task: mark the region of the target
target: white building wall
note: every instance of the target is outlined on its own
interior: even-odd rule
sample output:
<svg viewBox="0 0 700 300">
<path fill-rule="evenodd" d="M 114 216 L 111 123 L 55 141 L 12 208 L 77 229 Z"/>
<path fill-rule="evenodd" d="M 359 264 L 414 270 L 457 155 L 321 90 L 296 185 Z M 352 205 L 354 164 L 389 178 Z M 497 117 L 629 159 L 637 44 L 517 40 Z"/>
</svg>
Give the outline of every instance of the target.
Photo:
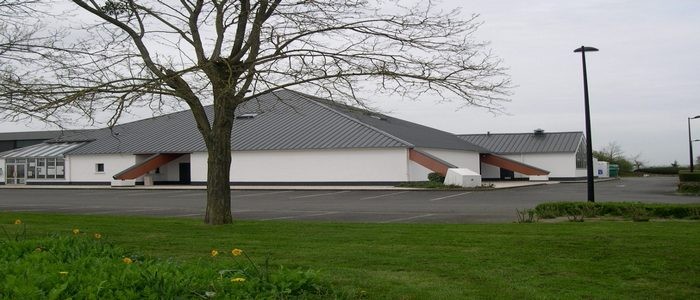
<svg viewBox="0 0 700 300">
<path fill-rule="evenodd" d="M 478 173 L 480 172 L 480 161 L 478 152 L 461 150 L 453 150 L 429 148 L 419 148 L 418 150 L 427 153 L 450 163 L 460 168 L 466 168 Z M 409 181 L 427 181 L 427 175 L 432 172 L 432 171 L 412 161 L 409 161 Z"/>
<path fill-rule="evenodd" d="M 502 155 L 501 156 L 520 162 L 539 168 L 546 170 L 550 172 L 549 176 L 550 178 L 563 177 L 577 177 L 576 160 L 574 153 L 535 153 L 531 154 Z M 529 177 L 529 176 L 518 173 L 514 173 L 516 178 Z"/>
<path fill-rule="evenodd" d="M 180 180 L 179 173 L 179 163 L 185 163 L 190 162 L 190 155 L 186 154 L 164 165 L 159 168 L 160 169 L 158 174 L 155 173 L 155 170 L 151 171 L 154 181 L 162 181 L 177 182 Z"/>
<path fill-rule="evenodd" d="M 66 156 L 67 181 L 69 177 L 71 182 L 111 182 L 112 176 L 132 166 L 136 163 L 136 156 L 131 154 L 103 154 L 99 155 L 72 155 Z M 96 166 L 99 162 L 104 164 L 104 172 L 96 172 Z"/>
<path fill-rule="evenodd" d="M 500 168 L 489 164 L 481 163 L 481 172 L 482 178 L 489 179 L 496 179 L 500 178 Z"/>
<path fill-rule="evenodd" d="M 381 181 L 399 182 L 408 180 L 407 148 L 383 149 L 342 149 L 320 150 L 248 151 L 236 151 L 232 153 L 231 181 L 238 182 L 348 182 Z M 207 153 L 192 153 L 190 157 L 191 167 L 192 182 L 206 182 Z"/>
</svg>

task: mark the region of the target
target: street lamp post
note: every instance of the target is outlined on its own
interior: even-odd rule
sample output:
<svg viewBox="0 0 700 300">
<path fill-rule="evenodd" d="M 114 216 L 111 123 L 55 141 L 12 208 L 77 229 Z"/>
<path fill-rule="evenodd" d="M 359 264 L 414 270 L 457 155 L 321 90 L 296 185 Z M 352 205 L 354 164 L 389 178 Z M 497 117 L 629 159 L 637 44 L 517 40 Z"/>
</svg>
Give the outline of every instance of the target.
<svg viewBox="0 0 700 300">
<path fill-rule="evenodd" d="M 688 124 L 689 144 L 690 164 L 690 171 L 691 173 L 694 172 L 694 165 L 693 148 L 692 141 L 693 143 L 691 132 L 690 120 L 692 119 L 696 119 L 700 118 L 700 115 L 696 115 L 698 116 L 688 118 Z"/>
<path fill-rule="evenodd" d="M 585 111 L 586 139 L 587 145 L 586 144 L 587 152 L 587 193 L 589 202 L 595 202 L 594 189 L 593 159 L 592 156 L 592 146 L 591 127 L 589 103 L 589 97 L 587 79 L 587 70 L 586 65 L 585 52 L 593 52 L 600 51 L 596 48 L 582 46 L 574 50 L 575 54 L 579 52 L 582 54 L 583 74 L 584 91 Z"/>
</svg>

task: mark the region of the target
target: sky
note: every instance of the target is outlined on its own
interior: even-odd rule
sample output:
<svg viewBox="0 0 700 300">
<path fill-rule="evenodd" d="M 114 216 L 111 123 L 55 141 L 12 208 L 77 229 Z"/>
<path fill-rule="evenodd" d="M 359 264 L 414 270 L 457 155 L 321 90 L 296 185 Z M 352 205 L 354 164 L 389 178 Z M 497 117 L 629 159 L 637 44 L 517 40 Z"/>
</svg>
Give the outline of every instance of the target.
<svg viewBox="0 0 700 300">
<path fill-rule="evenodd" d="M 617 143 L 628 157 L 638 155 L 648 165 L 669 165 L 675 161 L 688 165 L 688 118 L 700 114 L 700 0 L 591 0 L 581 1 L 539 0 L 520 1 L 510 0 L 446 0 L 438 5 L 447 9 L 461 7 L 465 16 L 476 12 L 483 24 L 475 35 L 476 39 L 489 41 L 492 52 L 503 60 L 514 85 L 504 113 L 496 114 L 474 107 L 458 109 L 460 103 L 437 103 L 436 98 L 413 101 L 388 98 L 374 100 L 370 105 L 393 116 L 454 133 L 495 133 L 528 132 L 540 128 L 549 131 L 585 131 L 581 58 L 574 50 L 582 45 L 596 47 L 601 51 L 587 54 L 593 148 L 600 149 L 612 142 Z M 0 132 L 55 129 L 38 122 L 0 122 Z M 700 139 L 700 119 L 690 121 L 694 139 Z M 696 156 L 700 154 L 700 142 L 696 142 Z"/>
</svg>

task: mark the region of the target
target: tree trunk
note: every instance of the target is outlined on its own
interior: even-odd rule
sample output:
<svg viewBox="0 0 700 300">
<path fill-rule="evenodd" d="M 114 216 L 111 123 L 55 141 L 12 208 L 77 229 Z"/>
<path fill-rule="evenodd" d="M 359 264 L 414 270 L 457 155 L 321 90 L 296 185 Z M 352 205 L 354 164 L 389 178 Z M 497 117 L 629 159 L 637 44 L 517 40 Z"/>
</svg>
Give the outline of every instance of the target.
<svg viewBox="0 0 700 300">
<path fill-rule="evenodd" d="M 207 204 L 205 218 L 205 223 L 212 225 L 228 224 L 232 223 L 230 189 L 231 141 L 231 126 L 215 126 L 212 131 L 208 146 L 207 183 Z"/>
</svg>

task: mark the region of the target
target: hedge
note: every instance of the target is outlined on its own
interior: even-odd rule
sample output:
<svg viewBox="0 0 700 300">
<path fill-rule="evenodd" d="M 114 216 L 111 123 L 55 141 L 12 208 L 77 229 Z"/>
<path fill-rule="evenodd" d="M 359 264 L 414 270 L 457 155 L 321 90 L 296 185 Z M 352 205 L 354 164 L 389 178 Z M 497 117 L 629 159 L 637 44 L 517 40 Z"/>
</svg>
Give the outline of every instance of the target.
<svg viewBox="0 0 700 300">
<path fill-rule="evenodd" d="M 641 214 L 649 217 L 664 218 L 693 219 L 700 219 L 700 204 L 670 204 L 630 202 L 597 202 L 593 203 L 587 202 L 553 202 L 549 203 L 543 203 L 536 206 L 535 211 L 538 217 L 543 218 L 553 218 L 565 216 L 582 215 L 586 217 L 609 216 L 615 216 L 635 218 Z"/>
<path fill-rule="evenodd" d="M 700 172 L 692 172 L 692 173 L 688 171 L 680 171 L 679 174 L 679 180 L 682 182 L 700 182 Z"/>
</svg>

